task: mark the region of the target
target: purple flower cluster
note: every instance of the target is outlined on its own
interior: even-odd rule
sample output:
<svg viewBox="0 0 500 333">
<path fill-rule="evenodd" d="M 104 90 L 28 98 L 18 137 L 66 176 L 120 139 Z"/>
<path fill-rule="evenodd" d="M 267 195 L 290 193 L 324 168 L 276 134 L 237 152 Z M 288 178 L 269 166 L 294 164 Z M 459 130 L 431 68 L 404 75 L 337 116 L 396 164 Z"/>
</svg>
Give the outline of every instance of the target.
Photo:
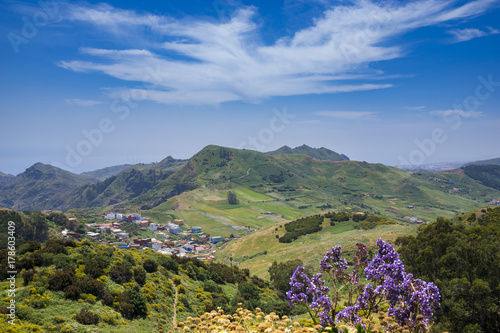
<svg viewBox="0 0 500 333">
<path fill-rule="evenodd" d="M 287 292 L 287 298 L 289 303 L 292 308 L 297 304 L 302 304 L 309 308 L 308 300 L 310 295 L 312 300 L 310 308 L 320 319 L 321 325 L 325 326 L 334 322 L 330 314 L 331 308 L 332 305 L 328 296 L 329 289 L 321 278 L 323 274 L 318 274 L 309 279 L 303 266 L 298 266 L 291 279 L 291 290 Z"/>
<path fill-rule="evenodd" d="M 404 266 L 393 246 L 379 239 L 377 245 L 379 249 L 377 254 L 373 260 L 369 263 L 365 270 L 366 278 L 375 285 L 368 284 L 363 291 L 358 297 L 356 304 L 345 309 L 337 315 L 337 321 L 341 319 L 355 323 L 359 323 L 360 317 L 356 314 L 360 311 L 370 314 L 374 312 L 378 312 L 378 306 L 381 301 L 389 301 L 388 315 L 393 316 L 398 324 L 403 326 L 407 324 L 410 328 L 414 328 L 418 325 L 417 317 L 420 313 L 424 317 L 423 321 L 426 326 L 430 317 L 432 317 L 434 311 L 439 305 L 439 290 L 434 284 L 423 281 L 419 279 L 415 279 L 412 274 L 407 274 L 404 269 Z"/>
<path fill-rule="evenodd" d="M 341 256 L 342 251 L 340 246 L 333 247 L 324 257 L 320 264 L 320 269 L 331 277 L 334 287 L 332 297 L 327 296 L 330 290 L 322 279 L 322 274 L 317 274 L 310 280 L 301 265 L 297 268 L 291 279 L 291 290 L 286 294 L 290 305 L 304 304 L 315 321 L 312 311 L 320 318 L 322 327 L 331 324 L 335 325 L 334 319 L 358 324 L 361 320 L 359 315 L 361 311 L 368 317 L 373 313 L 378 312 L 379 304 L 384 301 L 389 303 L 388 314 L 394 317 L 397 323 L 402 326 L 407 325 L 412 331 L 416 329 L 420 321 L 427 325 L 428 319 L 432 317 L 434 311 L 439 305 L 439 289 L 433 284 L 417 279 L 404 271 L 404 266 L 393 246 L 379 239 L 377 243 L 378 250 L 377 254 L 370 263 L 366 263 L 367 248 L 365 244 L 357 243 L 358 250 L 353 258 L 354 265 L 351 274 L 347 274 L 348 264 Z M 339 297 L 339 290 L 346 286 L 349 292 L 348 306 L 336 315 L 336 308 Z M 371 282 L 365 286 L 359 283 L 359 273 L 365 266 L 364 273 L 367 280 Z M 357 295 L 355 304 L 351 304 L 351 299 L 353 295 Z"/>
</svg>

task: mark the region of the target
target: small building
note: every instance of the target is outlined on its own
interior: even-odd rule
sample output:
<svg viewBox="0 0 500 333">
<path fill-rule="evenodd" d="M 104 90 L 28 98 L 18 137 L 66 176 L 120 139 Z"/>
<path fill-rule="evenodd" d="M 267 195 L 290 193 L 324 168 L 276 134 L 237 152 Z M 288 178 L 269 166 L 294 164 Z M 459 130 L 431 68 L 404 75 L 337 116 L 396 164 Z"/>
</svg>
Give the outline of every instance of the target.
<svg viewBox="0 0 500 333">
<path fill-rule="evenodd" d="M 202 253 L 202 252 L 206 251 L 206 247 L 204 246 L 196 246 L 195 249 L 195 253 L 198 254 Z"/>
<path fill-rule="evenodd" d="M 178 234 L 182 231 L 181 230 L 179 226 L 177 226 L 169 228 L 169 232 L 173 234 Z"/>
<path fill-rule="evenodd" d="M 418 220 L 416 217 L 412 217 L 408 220 L 410 220 L 410 222 L 416 223 Z"/>
<path fill-rule="evenodd" d="M 121 249 L 128 249 L 131 247 L 128 245 L 119 245 L 118 248 Z"/>
<path fill-rule="evenodd" d="M 81 235 L 79 233 L 73 232 L 67 232 L 67 236 L 69 236 L 79 239 Z"/>
<path fill-rule="evenodd" d="M 112 228 L 112 223 L 106 223 L 102 224 L 97 224 L 96 226 L 100 231 L 104 231 L 103 232 Z"/>
<path fill-rule="evenodd" d="M 151 243 L 151 238 L 145 238 L 141 239 L 133 239 L 133 243 L 136 244 L 137 244 L 141 246 L 145 246 L 147 243 Z"/>
<path fill-rule="evenodd" d="M 179 225 L 185 224 L 184 223 L 184 219 L 174 219 L 174 223 L 175 223 Z"/>
<path fill-rule="evenodd" d="M 170 236 L 163 232 L 158 232 L 154 235 L 156 235 L 156 237 L 164 239 L 168 239 L 169 237 Z"/>
<path fill-rule="evenodd" d="M 247 227 L 243 226 L 232 226 L 232 228 L 239 231 L 245 230 L 249 229 Z"/>
<path fill-rule="evenodd" d="M 161 243 L 157 242 L 153 242 L 152 245 L 152 249 L 155 250 L 161 250 L 162 246 Z"/>
<path fill-rule="evenodd" d="M 201 233 L 202 231 L 201 227 L 191 227 L 191 232 L 194 233 Z"/>
<path fill-rule="evenodd" d="M 210 238 L 210 242 L 213 244 L 216 244 L 223 241 L 223 238 L 220 236 L 215 236 Z"/>
<path fill-rule="evenodd" d="M 92 232 L 87 232 L 87 234 L 85 234 L 93 239 L 97 239 L 101 237 L 101 234 L 100 233 Z"/>
<path fill-rule="evenodd" d="M 494 199 L 490 201 L 489 204 L 489 205 L 496 206 L 500 206 L 500 200 L 498 199 Z"/>
<path fill-rule="evenodd" d="M 121 232 L 119 233 L 117 233 L 116 236 L 122 239 L 129 239 L 129 233 Z"/>
<path fill-rule="evenodd" d="M 105 215 L 104 218 L 104 219 L 109 220 L 115 219 L 116 218 L 116 214 L 114 213 L 109 213 Z"/>
</svg>

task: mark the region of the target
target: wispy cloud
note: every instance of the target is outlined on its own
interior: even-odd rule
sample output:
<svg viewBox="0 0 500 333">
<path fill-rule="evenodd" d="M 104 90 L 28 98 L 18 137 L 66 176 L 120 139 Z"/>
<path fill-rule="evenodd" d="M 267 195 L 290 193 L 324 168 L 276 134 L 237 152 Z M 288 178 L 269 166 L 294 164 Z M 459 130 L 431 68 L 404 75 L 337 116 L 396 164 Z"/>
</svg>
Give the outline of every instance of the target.
<svg viewBox="0 0 500 333">
<path fill-rule="evenodd" d="M 476 118 L 480 117 L 483 113 L 479 111 L 473 111 L 453 110 L 438 110 L 436 111 L 431 111 L 430 113 L 431 115 L 443 118 L 449 118 L 447 117 L 457 116 L 463 118 Z"/>
<path fill-rule="evenodd" d="M 64 16 L 66 20 L 91 26 L 98 29 L 103 34 L 118 36 L 122 44 L 121 49 L 82 48 L 81 52 L 92 60 L 76 60 L 60 61 L 59 66 L 78 72 L 98 72 L 129 82 L 139 82 L 138 86 L 128 91 L 141 94 L 146 99 L 167 104 L 216 104 L 228 101 L 240 101 L 257 102 L 262 99 L 274 96 L 335 93 L 390 88 L 392 83 L 373 83 L 374 79 L 384 78 L 384 74 L 370 69 L 370 62 L 389 60 L 404 56 L 408 51 L 401 45 L 388 44 L 395 37 L 411 30 L 456 19 L 461 19 L 481 14 L 498 1 L 490 0 L 478 0 L 462 5 L 453 1 L 440 1 L 380 2 L 360 0 L 348 5 L 339 5 L 325 10 L 310 27 L 297 31 L 270 44 L 261 41 L 258 12 L 255 7 L 240 7 L 230 19 L 221 21 L 195 18 L 176 19 L 162 15 L 138 13 L 134 11 L 116 8 L 106 4 L 92 5 L 69 5 Z"/>
<path fill-rule="evenodd" d="M 482 30 L 473 28 L 461 29 L 454 29 L 447 32 L 453 36 L 450 41 L 452 43 L 457 43 L 467 41 L 476 38 L 481 37 L 488 36 L 500 33 L 500 30 L 495 29 L 488 26 L 487 30 Z"/>
<path fill-rule="evenodd" d="M 414 110 L 421 110 L 426 108 L 426 106 L 405 106 L 405 109 Z"/>
<path fill-rule="evenodd" d="M 71 104 L 86 107 L 91 107 L 96 105 L 103 104 L 103 102 L 99 101 L 90 100 L 78 99 L 65 99 L 65 101 L 67 104 Z"/>
<path fill-rule="evenodd" d="M 356 120 L 365 120 L 372 119 L 376 118 L 377 113 L 375 112 L 370 112 L 348 111 L 317 111 L 319 112 L 315 112 L 315 114 L 321 116 L 341 119 Z"/>
</svg>

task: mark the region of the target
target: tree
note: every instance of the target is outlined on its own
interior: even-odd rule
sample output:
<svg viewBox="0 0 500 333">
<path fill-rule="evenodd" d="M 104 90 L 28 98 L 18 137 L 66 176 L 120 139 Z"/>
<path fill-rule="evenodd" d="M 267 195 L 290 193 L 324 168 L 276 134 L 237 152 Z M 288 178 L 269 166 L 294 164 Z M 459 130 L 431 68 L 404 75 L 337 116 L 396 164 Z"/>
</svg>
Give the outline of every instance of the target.
<svg viewBox="0 0 500 333">
<path fill-rule="evenodd" d="M 239 204 L 239 200 L 237 199 L 236 194 L 230 191 L 229 191 L 227 195 L 228 204 L 233 205 Z"/>
<path fill-rule="evenodd" d="M 270 277 L 271 283 L 278 295 L 284 297 L 286 293 L 290 288 L 290 279 L 298 266 L 303 266 L 303 262 L 299 259 L 294 260 L 290 260 L 283 262 L 277 263 L 275 260 L 272 265 L 268 270 Z"/>
<path fill-rule="evenodd" d="M 452 224 L 450 220 L 439 218 L 435 222 L 421 228 L 417 236 L 409 236 L 401 237 L 396 240 L 396 245 L 400 245 L 400 254 L 405 265 L 415 276 L 427 279 L 435 282 L 442 292 L 441 307 L 440 311 L 437 315 L 437 329 L 459 333 L 482 332 L 492 332 L 499 331 L 498 311 L 500 302 L 500 295 L 498 287 L 500 280 L 500 256 L 498 250 L 500 246 L 500 208 L 490 209 L 481 217 L 482 221 Z"/>
</svg>

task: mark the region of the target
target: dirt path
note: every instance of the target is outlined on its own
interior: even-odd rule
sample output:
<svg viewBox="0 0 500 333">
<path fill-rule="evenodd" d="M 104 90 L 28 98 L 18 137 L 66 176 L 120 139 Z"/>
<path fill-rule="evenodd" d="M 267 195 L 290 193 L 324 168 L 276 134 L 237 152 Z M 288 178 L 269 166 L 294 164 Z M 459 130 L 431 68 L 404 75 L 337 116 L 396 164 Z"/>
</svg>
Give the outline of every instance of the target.
<svg viewBox="0 0 500 333">
<path fill-rule="evenodd" d="M 172 282 L 174 281 L 170 281 L 174 287 L 175 289 L 174 307 L 173 312 L 173 326 L 174 328 L 177 327 L 177 322 L 176 313 L 178 298 L 178 293 L 177 286 Z"/>
</svg>

